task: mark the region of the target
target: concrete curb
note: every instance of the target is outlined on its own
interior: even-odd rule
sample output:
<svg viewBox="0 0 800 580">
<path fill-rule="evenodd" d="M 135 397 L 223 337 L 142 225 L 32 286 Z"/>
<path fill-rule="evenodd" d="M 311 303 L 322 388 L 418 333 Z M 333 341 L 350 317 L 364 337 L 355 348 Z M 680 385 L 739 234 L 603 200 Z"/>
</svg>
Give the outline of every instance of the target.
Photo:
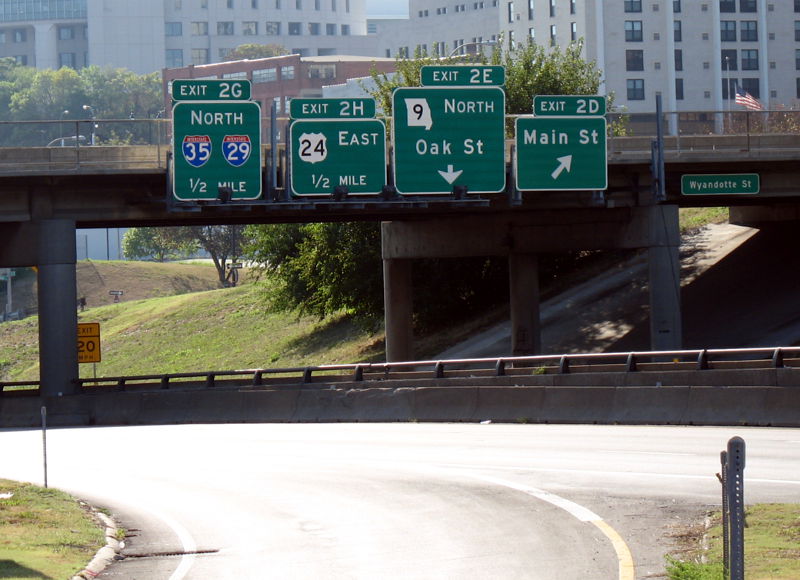
<svg viewBox="0 0 800 580">
<path fill-rule="evenodd" d="M 117 541 L 117 527 L 114 521 L 106 515 L 95 510 L 95 515 L 102 521 L 105 526 L 106 545 L 101 548 L 85 568 L 80 572 L 73 576 L 71 580 L 90 580 L 95 578 L 109 565 L 115 561 L 118 554 L 124 546 L 124 542 Z"/>
</svg>

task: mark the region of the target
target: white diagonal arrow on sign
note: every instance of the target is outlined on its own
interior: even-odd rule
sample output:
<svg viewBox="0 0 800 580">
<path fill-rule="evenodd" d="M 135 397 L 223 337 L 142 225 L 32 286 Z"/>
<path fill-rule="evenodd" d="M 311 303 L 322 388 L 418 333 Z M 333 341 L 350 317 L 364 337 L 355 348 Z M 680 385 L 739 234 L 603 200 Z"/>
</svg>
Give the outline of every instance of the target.
<svg viewBox="0 0 800 580">
<path fill-rule="evenodd" d="M 570 173 L 572 160 L 572 155 L 568 155 L 557 158 L 559 165 L 551 174 L 551 176 L 554 180 L 557 179 L 564 170 Z"/>
<path fill-rule="evenodd" d="M 463 172 L 463 170 L 454 171 L 453 165 L 449 164 L 446 171 L 439 170 L 438 173 L 446 180 L 448 184 L 452 184 Z"/>
</svg>

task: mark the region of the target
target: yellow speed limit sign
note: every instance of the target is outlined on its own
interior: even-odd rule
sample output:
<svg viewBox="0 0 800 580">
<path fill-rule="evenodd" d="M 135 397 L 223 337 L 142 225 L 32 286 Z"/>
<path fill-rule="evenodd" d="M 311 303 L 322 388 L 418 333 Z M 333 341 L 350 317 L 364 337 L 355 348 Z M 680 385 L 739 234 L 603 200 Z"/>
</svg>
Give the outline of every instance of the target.
<svg viewBox="0 0 800 580">
<path fill-rule="evenodd" d="M 99 323 L 78 323 L 77 345 L 78 351 L 78 363 L 94 363 L 101 362 L 100 333 L 100 327 Z"/>
</svg>

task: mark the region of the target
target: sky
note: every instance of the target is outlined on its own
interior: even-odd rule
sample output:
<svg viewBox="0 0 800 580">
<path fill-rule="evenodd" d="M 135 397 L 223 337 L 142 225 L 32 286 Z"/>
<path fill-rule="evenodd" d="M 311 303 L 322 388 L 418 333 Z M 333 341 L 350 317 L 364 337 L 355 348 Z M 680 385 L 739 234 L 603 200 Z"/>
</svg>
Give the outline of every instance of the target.
<svg viewBox="0 0 800 580">
<path fill-rule="evenodd" d="M 408 11 L 408 0 L 366 0 L 366 7 L 368 17 L 376 18 L 381 17 L 391 17 L 406 16 Z"/>
</svg>

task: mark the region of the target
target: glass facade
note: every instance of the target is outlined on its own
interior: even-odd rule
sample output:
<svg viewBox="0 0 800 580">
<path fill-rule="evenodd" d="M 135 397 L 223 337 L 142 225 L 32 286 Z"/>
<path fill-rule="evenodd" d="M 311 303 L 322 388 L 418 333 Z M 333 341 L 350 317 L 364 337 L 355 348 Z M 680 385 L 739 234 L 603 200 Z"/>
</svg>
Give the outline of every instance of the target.
<svg viewBox="0 0 800 580">
<path fill-rule="evenodd" d="M 87 0 L 0 0 L 0 22 L 9 22 L 60 19 L 85 19 L 87 15 Z"/>
</svg>

